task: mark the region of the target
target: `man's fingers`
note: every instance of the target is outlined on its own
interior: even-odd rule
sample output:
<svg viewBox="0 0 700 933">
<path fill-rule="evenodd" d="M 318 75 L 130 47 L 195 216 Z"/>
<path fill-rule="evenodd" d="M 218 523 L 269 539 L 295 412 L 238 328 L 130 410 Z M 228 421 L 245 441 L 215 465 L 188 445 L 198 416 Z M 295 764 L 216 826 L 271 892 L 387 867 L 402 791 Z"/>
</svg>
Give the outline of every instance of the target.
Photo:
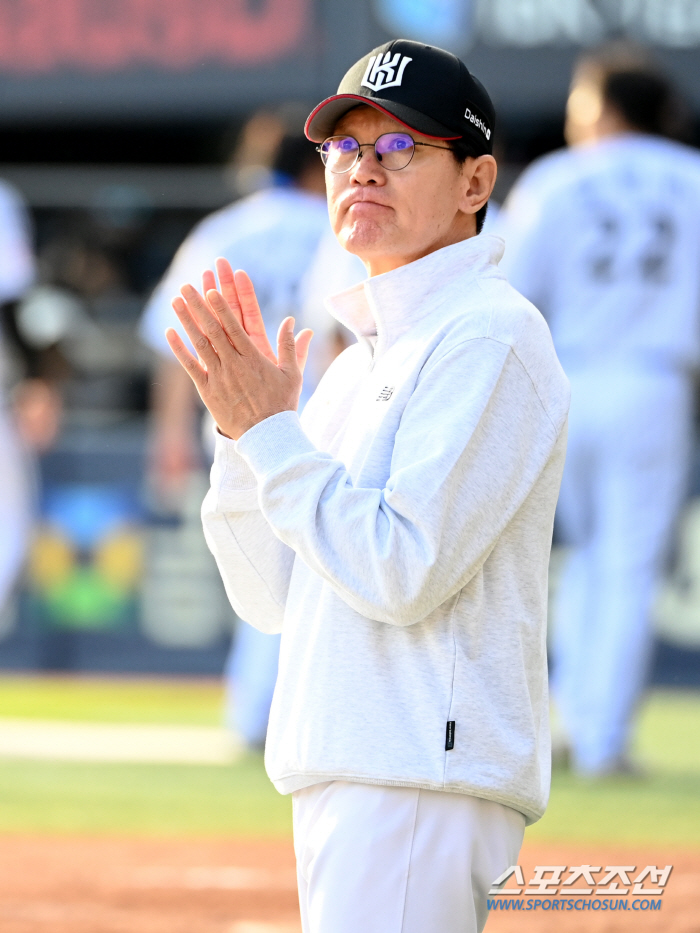
<svg viewBox="0 0 700 933">
<path fill-rule="evenodd" d="M 303 374 L 305 367 L 307 361 L 310 343 L 314 334 L 312 330 L 308 329 L 304 329 L 295 338 L 296 355 L 297 365 Z"/>
<path fill-rule="evenodd" d="M 202 275 L 202 290 L 201 294 L 206 298 L 208 292 L 213 289 L 217 289 L 216 274 L 211 270 L 205 270 Z"/>
<path fill-rule="evenodd" d="M 254 351 L 254 345 L 241 324 L 231 312 L 229 305 L 221 293 L 212 288 L 205 296 L 207 303 L 220 322 L 230 343 L 240 354 Z"/>
<path fill-rule="evenodd" d="M 202 294 L 205 295 L 210 290 L 216 288 L 216 276 L 212 270 L 205 270 L 202 275 Z"/>
<path fill-rule="evenodd" d="M 172 328 L 168 328 L 165 333 L 166 338 L 171 349 L 177 359 L 199 390 L 203 389 L 206 385 L 208 380 L 207 372 L 204 368 L 194 357 L 187 348 L 177 332 Z"/>
<path fill-rule="evenodd" d="M 281 323 L 278 334 L 278 348 L 279 368 L 289 376 L 299 372 L 303 373 L 308 356 L 309 346 L 314 332 L 309 329 L 304 329 L 295 338 L 294 333 L 294 318 L 288 317 Z"/>
<path fill-rule="evenodd" d="M 240 270 L 234 272 L 228 260 L 219 257 L 216 261 L 216 267 L 222 294 L 236 320 L 241 324 L 257 348 L 262 354 L 273 362 L 277 362 L 274 352 L 269 342 L 262 318 L 252 282 L 246 273 Z"/>
<path fill-rule="evenodd" d="M 211 344 L 220 357 L 228 352 L 232 346 L 236 347 L 235 338 L 236 331 L 230 335 L 224 327 L 224 322 L 220 319 L 218 311 L 229 311 L 224 301 L 215 312 L 207 299 L 203 297 L 191 285 L 184 285 L 180 291 L 192 316 L 197 322 L 201 331 Z M 237 332 L 243 332 L 241 327 L 237 325 Z M 208 294 L 216 294 L 215 290 L 211 290 Z"/>
<path fill-rule="evenodd" d="M 171 304 L 174 309 L 200 359 L 208 369 L 216 368 L 220 364 L 220 360 L 212 343 L 209 333 L 205 333 L 193 310 L 192 302 L 183 300 L 183 298 L 175 298 Z M 183 293 L 189 290 L 196 293 L 189 285 L 183 288 Z M 216 326 L 223 335 L 222 327 L 216 321 Z M 213 328 L 205 322 L 208 332 Z M 214 321 L 211 312 L 207 312 Z"/>
<path fill-rule="evenodd" d="M 243 322 L 241 307 L 234 281 L 234 272 L 229 262 L 224 258 L 218 258 L 215 265 L 219 280 L 221 292 L 229 307 L 231 312 L 241 326 Z M 209 287 L 216 289 L 216 283 Z M 209 288 L 203 293 L 206 294 Z"/>
<path fill-rule="evenodd" d="M 248 347 L 250 342 L 243 325 L 240 309 L 232 308 L 230 303 L 223 294 L 214 287 L 205 293 L 205 298 L 208 306 L 219 321 L 230 342 L 241 352 Z"/>
<path fill-rule="evenodd" d="M 270 360 L 277 362 L 274 352 L 269 342 L 252 281 L 244 270 L 236 270 L 233 274 L 236 290 L 241 307 L 243 327 L 260 351 Z"/>
</svg>

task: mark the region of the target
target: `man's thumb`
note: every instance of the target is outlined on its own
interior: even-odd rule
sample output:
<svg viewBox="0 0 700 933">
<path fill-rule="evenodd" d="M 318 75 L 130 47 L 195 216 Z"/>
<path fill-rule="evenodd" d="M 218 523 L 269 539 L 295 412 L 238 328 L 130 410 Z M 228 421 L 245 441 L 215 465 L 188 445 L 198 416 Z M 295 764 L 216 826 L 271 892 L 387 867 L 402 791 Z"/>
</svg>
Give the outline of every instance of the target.
<svg viewBox="0 0 700 933">
<path fill-rule="evenodd" d="M 283 320 L 280 326 L 277 337 L 278 357 L 278 366 L 285 373 L 290 376 L 298 372 L 300 368 L 297 362 L 297 353 L 293 330 L 294 326 L 294 318 L 288 317 Z"/>
<path fill-rule="evenodd" d="M 297 365 L 303 374 L 308 356 L 310 343 L 314 335 L 313 331 L 309 329 L 304 329 L 295 338 Z"/>
</svg>

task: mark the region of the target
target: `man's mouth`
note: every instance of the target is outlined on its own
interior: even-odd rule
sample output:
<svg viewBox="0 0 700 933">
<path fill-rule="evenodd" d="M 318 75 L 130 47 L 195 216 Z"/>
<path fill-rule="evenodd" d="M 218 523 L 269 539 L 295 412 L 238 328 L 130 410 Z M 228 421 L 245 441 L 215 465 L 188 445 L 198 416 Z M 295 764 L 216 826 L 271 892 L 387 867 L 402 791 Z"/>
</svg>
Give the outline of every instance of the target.
<svg viewBox="0 0 700 933">
<path fill-rule="evenodd" d="M 389 205 L 370 199 L 359 199 L 351 202 L 346 209 L 351 216 L 372 216 L 390 209 Z"/>
<path fill-rule="evenodd" d="M 361 211 L 365 209 L 374 209 L 378 208 L 382 209 L 386 209 L 387 205 L 382 204 L 378 202 L 372 201 L 366 200 L 368 201 L 357 201 L 352 203 L 348 209 L 349 210 L 354 208 L 357 211 Z"/>
</svg>

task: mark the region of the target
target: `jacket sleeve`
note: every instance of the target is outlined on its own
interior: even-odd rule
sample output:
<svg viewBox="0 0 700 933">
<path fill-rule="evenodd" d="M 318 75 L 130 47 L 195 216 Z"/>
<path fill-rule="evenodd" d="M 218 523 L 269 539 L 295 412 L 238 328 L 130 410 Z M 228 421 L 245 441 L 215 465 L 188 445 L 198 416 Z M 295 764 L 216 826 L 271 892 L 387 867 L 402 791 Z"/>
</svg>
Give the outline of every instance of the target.
<svg viewBox="0 0 700 933">
<path fill-rule="evenodd" d="M 256 479 L 249 467 L 235 449 L 235 442 L 217 434 L 215 458 L 211 473 L 211 487 L 202 505 L 202 517 L 206 542 L 215 558 L 230 602 L 237 614 L 247 622 L 265 633 L 280 633 L 294 556 L 292 549 L 280 540 L 260 510 Z"/>
<path fill-rule="evenodd" d="M 332 586 L 347 604 L 369 619 L 401 626 L 417 623 L 466 585 L 485 561 L 501 533 L 526 498 L 551 455 L 559 432 L 545 411 L 522 364 L 507 345 L 486 337 L 464 342 L 425 367 L 405 408 L 392 444 L 390 476 L 383 488 L 366 488 L 355 483 L 343 463 L 316 449 L 304 432 L 295 413 L 280 413 L 256 425 L 237 442 L 237 449 L 247 461 L 257 479 L 260 510 L 277 537 Z"/>
</svg>

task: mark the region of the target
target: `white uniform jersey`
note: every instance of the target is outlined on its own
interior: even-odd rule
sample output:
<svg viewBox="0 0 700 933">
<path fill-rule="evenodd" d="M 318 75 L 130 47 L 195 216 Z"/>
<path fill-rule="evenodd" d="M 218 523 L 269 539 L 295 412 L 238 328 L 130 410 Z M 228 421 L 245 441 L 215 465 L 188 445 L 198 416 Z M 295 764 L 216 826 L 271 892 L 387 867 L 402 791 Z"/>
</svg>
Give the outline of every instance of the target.
<svg viewBox="0 0 700 933">
<path fill-rule="evenodd" d="M 8 183 L 0 180 L 0 305 L 18 299 L 32 283 L 35 275 L 35 263 L 31 239 L 31 226 L 25 205 L 19 193 Z M 6 371 L 6 359 L 4 349 L 0 343 L 0 390 L 5 389 Z M 0 342 L 2 335 L 0 328 Z"/>
<path fill-rule="evenodd" d="M 26 464 L 20 449 L 12 419 L 6 409 L 7 401 L 4 395 L 6 376 L 6 360 L 0 327 L 0 485 L 0 610 L 2 610 L 22 564 L 29 536 L 31 512 L 30 501 L 30 482 Z M 35 265 L 31 239 L 31 226 L 26 208 L 20 194 L 7 183 L 0 181 L 0 304 L 18 299 L 31 284 L 35 274 Z"/>
<path fill-rule="evenodd" d="M 337 326 L 337 321 L 330 315 L 325 301 L 331 296 L 344 291 L 367 278 L 367 272 L 362 262 L 357 256 L 346 251 L 339 243 L 330 226 L 327 224 L 327 229 L 321 239 L 302 283 L 302 302 L 305 326 L 311 327 L 317 333 L 325 334 Z"/>
<path fill-rule="evenodd" d="M 557 350 L 565 369 L 580 368 L 613 360 L 638 365 L 686 370 L 697 367 L 700 357 L 700 154 L 675 142 L 641 134 L 624 134 L 588 146 L 564 150 L 538 160 L 523 173 L 510 194 L 498 219 L 497 232 L 507 241 L 502 266 L 512 284 L 542 311 L 549 323 Z"/>
<path fill-rule="evenodd" d="M 31 240 L 30 223 L 24 202 L 18 192 L 6 182 L 0 181 L 0 303 L 14 300 L 20 297 L 32 282 L 35 274 L 35 266 Z"/>
<path fill-rule="evenodd" d="M 304 401 L 308 398 L 340 348 L 335 338 L 341 326 L 329 312 L 326 302 L 329 297 L 346 290 L 367 278 L 365 267 L 358 257 L 344 250 L 329 225 L 320 242 L 301 284 L 303 326 L 311 328 L 314 332 L 309 357 L 304 374 Z M 347 329 L 341 328 L 343 339 L 354 342 L 355 338 Z"/>
<path fill-rule="evenodd" d="M 301 283 L 315 253 L 322 235 L 329 225 L 325 198 L 290 187 L 275 187 L 255 194 L 210 215 L 197 225 L 180 247 L 169 269 L 148 302 L 141 325 L 142 338 L 154 349 L 167 356 L 171 355 L 164 333 L 166 328 L 173 327 L 186 339 L 171 304 L 183 284 L 189 283 L 200 289 L 202 272 L 213 268 L 217 257 L 227 258 L 235 269 L 244 269 L 253 281 L 267 331 L 274 348 L 277 327 L 288 314 L 299 318 L 301 306 Z M 303 325 L 300 319 L 297 328 Z"/>
</svg>

